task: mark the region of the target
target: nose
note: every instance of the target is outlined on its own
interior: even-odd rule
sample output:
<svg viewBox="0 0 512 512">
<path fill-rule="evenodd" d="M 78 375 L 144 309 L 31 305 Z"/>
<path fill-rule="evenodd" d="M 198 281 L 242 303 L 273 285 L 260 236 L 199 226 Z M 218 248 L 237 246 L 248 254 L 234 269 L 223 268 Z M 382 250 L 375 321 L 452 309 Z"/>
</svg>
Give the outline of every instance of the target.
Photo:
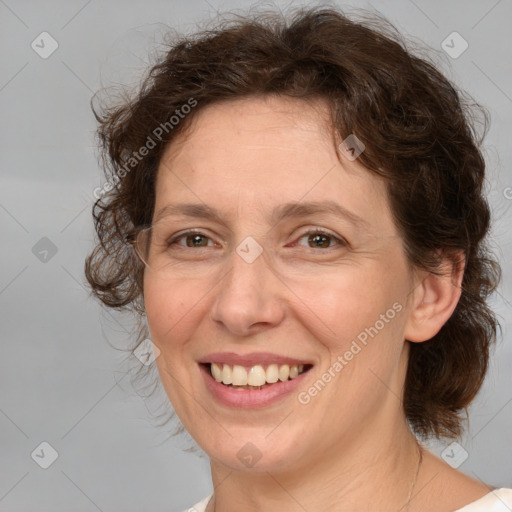
<svg viewBox="0 0 512 512">
<path fill-rule="evenodd" d="M 252 264 L 246 261 L 234 251 L 231 260 L 232 265 L 219 284 L 218 293 L 213 303 L 210 316 L 213 321 L 236 336 L 247 336 L 279 325 L 285 317 L 283 289 L 285 286 L 275 273 L 264 254 L 261 254 Z"/>
</svg>

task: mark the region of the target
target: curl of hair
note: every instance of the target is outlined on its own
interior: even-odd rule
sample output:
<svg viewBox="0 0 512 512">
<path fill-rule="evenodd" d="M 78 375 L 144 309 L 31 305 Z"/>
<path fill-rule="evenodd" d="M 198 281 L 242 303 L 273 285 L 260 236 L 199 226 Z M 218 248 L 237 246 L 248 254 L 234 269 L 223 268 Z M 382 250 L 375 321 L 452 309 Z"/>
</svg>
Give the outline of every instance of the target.
<svg viewBox="0 0 512 512">
<path fill-rule="evenodd" d="M 489 351 L 500 325 L 486 302 L 499 283 L 500 267 L 489 251 L 486 239 L 490 225 L 490 208 L 484 196 L 485 164 L 480 149 L 482 139 L 476 131 L 478 105 L 471 104 L 429 61 L 408 51 L 404 40 L 390 24 L 377 16 L 365 21 L 354 21 L 332 8 L 299 9 L 288 19 L 274 13 L 223 21 L 214 28 L 174 40 L 163 58 L 151 68 L 136 95 L 120 103 L 93 110 L 99 124 L 98 135 L 106 178 L 116 184 L 95 202 L 93 213 L 98 242 L 85 264 L 85 274 L 94 294 L 109 308 L 131 308 L 143 316 L 143 267 L 134 255 L 129 240 L 137 228 L 151 223 L 155 197 L 155 180 L 160 158 L 166 146 L 189 126 L 198 111 L 215 102 L 257 95 L 279 95 L 307 99 L 322 98 L 329 102 L 333 125 L 341 140 L 354 133 L 367 147 L 358 159 L 371 171 L 386 179 L 392 212 L 411 266 L 441 274 L 439 255 L 448 255 L 455 260 L 462 249 L 465 264 L 461 297 L 452 316 L 432 339 L 422 343 L 411 343 L 403 404 L 406 417 L 413 430 L 422 437 L 458 437 L 462 430 L 461 414 L 479 391 L 488 367 Z M 198 104 L 178 125 L 157 140 L 153 131 L 192 99 Z M 130 160 L 150 138 L 156 143 L 147 156 L 136 161 Z"/>
</svg>

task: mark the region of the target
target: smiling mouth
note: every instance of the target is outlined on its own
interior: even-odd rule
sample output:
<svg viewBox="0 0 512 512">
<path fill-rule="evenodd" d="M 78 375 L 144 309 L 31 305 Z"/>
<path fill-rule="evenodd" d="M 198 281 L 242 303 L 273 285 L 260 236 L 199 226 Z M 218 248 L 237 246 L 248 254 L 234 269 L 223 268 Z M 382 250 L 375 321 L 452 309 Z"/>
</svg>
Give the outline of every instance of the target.
<svg viewBox="0 0 512 512">
<path fill-rule="evenodd" d="M 313 365 L 309 364 L 301 365 L 275 364 L 263 365 L 256 365 L 251 367 L 247 367 L 239 365 L 232 365 L 224 363 L 204 363 L 202 364 L 217 382 L 230 388 L 242 390 L 259 390 L 267 388 L 277 383 L 292 380 L 311 369 Z"/>
</svg>

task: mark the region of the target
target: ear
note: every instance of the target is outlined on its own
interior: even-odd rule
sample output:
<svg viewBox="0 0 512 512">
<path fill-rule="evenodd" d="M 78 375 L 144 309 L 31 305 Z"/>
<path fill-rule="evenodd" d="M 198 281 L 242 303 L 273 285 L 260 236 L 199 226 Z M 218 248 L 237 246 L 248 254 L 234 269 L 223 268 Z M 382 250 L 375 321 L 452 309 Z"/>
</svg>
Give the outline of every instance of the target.
<svg viewBox="0 0 512 512">
<path fill-rule="evenodd" d="M 404 334 L 405 339 L 412 342 L 421 342 L 429 340 L 438 333 L 453 313 L 461 296 L 461 285 L 464 272 L 465 260 L 463 251 L 457 251 L 449 257 L 443 257 L 441 267 L 442 275 L 438 276 L 426 271 L 417 272 L 415 276 L 415 284 L 411 295 L 409 317 L 406 324 Z"/>
</svg>

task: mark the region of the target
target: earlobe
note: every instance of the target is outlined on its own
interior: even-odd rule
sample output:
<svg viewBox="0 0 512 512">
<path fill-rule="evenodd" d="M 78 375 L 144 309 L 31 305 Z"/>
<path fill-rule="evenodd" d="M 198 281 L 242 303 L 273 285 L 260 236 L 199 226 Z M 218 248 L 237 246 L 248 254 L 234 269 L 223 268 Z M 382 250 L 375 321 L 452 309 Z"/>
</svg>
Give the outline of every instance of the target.
<svg viewBox="0 0 512 512">
<path fill-rule="evenodd" d="M 441 266 L 442 274 L 438 275 L 424 271 L 416 281 L 416 285 L 412 293 L 409 316 L 404 333 L 405 339 L 412 342 L 421 342 L 429 340 L 437 334 L 453 313 L 461 296 L 461 287 L 465 264 L 464 254 L 461 250 L 449 257 L 445 257 Z"/>
</svg>

